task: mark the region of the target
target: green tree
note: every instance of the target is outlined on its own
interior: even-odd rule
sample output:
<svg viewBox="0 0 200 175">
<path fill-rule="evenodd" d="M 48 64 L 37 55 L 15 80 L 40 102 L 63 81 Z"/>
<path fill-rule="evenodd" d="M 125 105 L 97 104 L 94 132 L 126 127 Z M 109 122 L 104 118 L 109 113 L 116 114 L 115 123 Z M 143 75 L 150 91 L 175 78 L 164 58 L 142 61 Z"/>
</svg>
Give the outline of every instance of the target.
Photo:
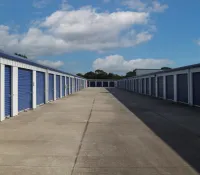
<svg viewBox="0 0 200 175">
<path fill-rule="evenodd" d="M 161 70 L 170 70 L 172 68 L 168 67 L 162 67 Z"/>
<path fill-rule="evenodd" d="M 78 73 L 75 75 L 82 77 L 84 77 L 84 75 L 80 73 Z"/>
<path fill-rule="evenodd" d="M 91 72 L 88 72 L 85 74 L 84 75 L 85 78 L 90 79 L 96 79 L 96 74 L 94 72 L 90 71 Z"/>
<path fill-rule="evenodd" d="M 131 77 L 136 76 L 136 71 L 131 71 L 127 72 L 125 77 Z"/>
<path fill-rule="evenodd" d="M 14 54 L 20 57 L 28 59 L 29 58 L 25 55 L 17 53 Z"/>
</svg>

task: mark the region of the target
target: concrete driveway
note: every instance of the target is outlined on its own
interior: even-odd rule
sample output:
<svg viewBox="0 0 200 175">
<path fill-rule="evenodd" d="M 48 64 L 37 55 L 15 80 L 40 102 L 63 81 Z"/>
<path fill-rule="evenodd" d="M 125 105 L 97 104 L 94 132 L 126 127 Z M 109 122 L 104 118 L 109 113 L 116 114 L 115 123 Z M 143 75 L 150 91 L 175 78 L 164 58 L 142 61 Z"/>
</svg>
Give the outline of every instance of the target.
<svg viewBox="0 0 200 175">
<path fill-rule="evenodd" d="M 187 158 L 192 155 L 198 158 L 193 161 L 198 161 L 200 142 L 196 130 L 190 130 L 174 122 L 170 122 L 160 116 L 152 110 L 147 110 L 149 105 L 138 108 L 142 105 L 133 98 L 134 94 L 115 89 L 107 90 L 103 88 L 89 88 L 70 96 L 42 106 L 33 111 L 25 112 L 16 117 L 12 118 L 0 123 L 0 175 L 101 175 L 198 175 L 198 166 Z M 188 146 L 183 145 L 183 149 L 188 149 L 184 156 L 182 152 L 180 143 Z M 173 109 L 169 115 L 172 119 L 174 114 Z M 173 145 L 169 143 L 174 139 L 177 142 Z M 148 101 L 152 104 L 152 98 Z M 154 128 L 151 126 L 157 126 L 157 130 Z M 191 110 L 190 115 L 194 114 Z M 190 152 L 193 146 L 193 152 Z M 145 97 L 140 96 L 143 100 Z M 127 105 L 131 102 L 131 106 Z"/>
</svg>

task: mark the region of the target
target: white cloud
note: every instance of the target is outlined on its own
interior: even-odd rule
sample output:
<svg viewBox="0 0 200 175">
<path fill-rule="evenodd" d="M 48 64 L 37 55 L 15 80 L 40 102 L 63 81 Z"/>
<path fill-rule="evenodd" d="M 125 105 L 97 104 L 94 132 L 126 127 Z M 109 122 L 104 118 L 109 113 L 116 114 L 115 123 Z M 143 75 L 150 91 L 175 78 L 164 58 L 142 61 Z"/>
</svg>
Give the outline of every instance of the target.
<svg viewBox="0 0 200 175">
<path fill-rule="evenodd" d="M 50 0 L 34 0 L 33 3 L 33 7 L 35 8 L 39 8 L 40 9 L 46 7 Z"/>
<path fill-rule="evenodd" d="M 164 66 L 169 66 L 174 64 L 174 62 L 170 60 L 166 59 L 161 59 L 145 58 L 140 58 L 129 60 L 125 60 L 125 58 L 123 56 L 119 55 L 109 55 L 111 56 L 107 56 L 104 58 L 100 58 L 96 59 L 93 63 L 93 68 L 94 70 L 99 69 L 101 69 L 107 72 L 120 72 L 124 73 L 130 71 L 131 71 L 137 68 L 146 68 L 151 69 L 149 68 L 154 68 L 158 69 Z"/>
<path fill-rule="evenodd" d="M 153 36 L 153 34 L 148 23 L 149 19 L 149 13 L 143 12 L 119 11 L 111 13 L 107 12 L 97 12 L 94 8 L 87 6 L 89 7 L 83 7 L 77 10 L 72 9 L 70 10 L 60 10 L 53 13 L 42 21 L 34 21 L 32 27 L 30 27 L 26 33 L 20 34 L 13 34 L 8 26 L 0 26 L 0 49 L 4 49 L 7 51 L 16 51 L 26 53 L 30 57 L 59 54 L 80 50 L 99 51 L 104 51 L 110 49 L 124 47 L 131 47 L 149 41 Z"/>
<path fill-rule="evenodd" d="M 67 0 L 62 0 L 61 7 L 62 10 L 69 10 L 73 9 L 73 6 L 70 5 Z"/>
<path fill-rule="evenodd" d="M 159 13 L 160 12 L 164 12 L 168 7 L 168 5 L 166 4 L 162 4 L 157 0 L 152 0 L 154 1 L 150 0 L 123 0 L 122 3 L 124 5 L 130 8 L 131 9 L 142 12 L 142 11 L 145 12 L 155 12 Z"/>
<path fill-rule="evenodd" d="M 200 39 L 199 40 L 198 38 L 197 43 L 200 47 Z"/>
<path fill-rule="evenodd" d="M 38 63 L 43 65 L 51 67 L 56 69 L 57 68 L 58 68 L 64 65 L 65 64 L 61 61 L 55 61 L 55 62 L 47 60 L 37 60 Z"/>
</svg>

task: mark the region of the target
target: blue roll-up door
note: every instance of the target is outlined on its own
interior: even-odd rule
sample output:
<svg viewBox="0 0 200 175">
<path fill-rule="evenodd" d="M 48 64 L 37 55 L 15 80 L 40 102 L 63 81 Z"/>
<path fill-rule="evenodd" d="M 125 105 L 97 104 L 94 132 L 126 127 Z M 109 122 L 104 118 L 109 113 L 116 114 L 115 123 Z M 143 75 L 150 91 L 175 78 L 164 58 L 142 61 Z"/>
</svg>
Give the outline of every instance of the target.
<svg viewBox="0 0 200 175">
<path fill-rule="evenodd" d="M 76 79 L 74 77 L 73 81 L 74 85 L 73 89 L 74 87 L 74 92 L 76 92 Z"/>
<path fill-rule="evenodd" d="M 144 78 L 142 78 L 141 87 L 142 85 L 142 94 L 144 94 L 144 89 L 145 85 L 144 82 Z"/>
<path fill-rule="evenodd" d="M 149 95 L 149 78 L 146 78 L 146 94 Z"/>
<path fill-rule="evenodd" d="M 93 81 L 90 82 L 90 87 L 95 87 L 95 82 Z"/>
<path fill-rule="evenodd" d="M 151 77 L 151 94 L 152 96 L 156 96 L 156 89 L 155 86 L 156 88 L 155 83 L 155 77 Z"/>
<path fill-rule="evenodd" d="M 103 82 L 103 87 L 108 87 L 108 82 L 106 81 L 107 82 Z"/>
<path fill-rule="evenodd" d="M 196 72 L 194 73 L 193 74 L 193 104 L 196 106 L 200 106 L 200 80 L 199 82 L 200 78 L 200 72 Z"/>
<path fill-rule="evenodd" d="M 71 77 L 70 80 L 70 86 L 71 94 L 74 92 L 71 90 L 73 90 L 72 79 Z"/>
<path fill-rule="evenodd" d="M 63 75 L 62 80 L 62 95 L 64 98 L 65 94 L 65 77 Z"/>
<path fill-rule="evenodd" d="M 114 87 L 114 85 L 115 85 L 113 81 L 110 82 L 110 87 Z"/>
<path fill-rule="evenodd" d="M 69 95 L 69 77 L 66 77 L 66 94 Z"/>
<path fill-rule="evenodd" d="M 36 75 L 36 93 L 37 105 L 44 104 L 45 102 L 45 73 L 41 72 L 37 72 Z"/>
<path fill-rule="evenodd" d="M 53 74 L 49 74 L 49 96 L 48 100 L 51 101 L 54 99 L 54 75 Z"/>
<path fill-rule="evenodd" d="M 174 100 L 174 76 L 172 75 L 168 75 L 170 76 L 166 76 L 166 99 L 173 100 Z"/>
<path fill-rule="evenodd" d="M 159 76 L 161 77 L 158 77 L 157 81 L 158 79 L 158 87 L 157 85 L 158 89 L 158 97 L 163 98 L 163 76 Z"/>
<path fill-rule="evenodd" d="M 188 103 L 188 75 L 186 74 L 178 74 L 177 77 L 177 101 L 179 102 Z"/>
<path fill-rule="evenodd" d="M 5 66 L 5 115 L 6 117 L 10 117 L 11 115 L 11 89 L 12 85 L 11 80 L 11 67 L 9 66 Z"/>
<path fill-rule="evenodd" d="M 57 99 L 60 98 L 60 76 L 58 75 L 56 75 L 56 97 Z"/>
<path fill-rule="evenodd" d="M 18 110 L 20 111 L 32 108 L 32 91 L 33 87 L 32 80 L 32 72 L 31 70 L 23 69 L 19 68 L 18 71 Z"/>
<path fill-rule="evenodd" d="M 97 87 L 101 87 L 102 86 L 101 82 L 102 83 L 100 80 L 98 83 L 97 81 Z"/>
</svg>

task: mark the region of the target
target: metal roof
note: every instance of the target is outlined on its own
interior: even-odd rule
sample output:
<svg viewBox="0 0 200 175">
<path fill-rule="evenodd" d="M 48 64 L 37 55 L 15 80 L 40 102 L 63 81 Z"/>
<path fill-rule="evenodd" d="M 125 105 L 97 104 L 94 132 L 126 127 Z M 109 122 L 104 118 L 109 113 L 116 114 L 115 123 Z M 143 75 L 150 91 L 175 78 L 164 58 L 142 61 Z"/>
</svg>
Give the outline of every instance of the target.
<svg viewBox="0 0 200 175">
<path fill-rule="evenodd" d="M 78 75 L 74 75 L 70 73 L 66 72 L 56 69 L 54 69 L 54 68 L 43 65 L 31 60 L 20 58 L 20 57 L 15 55 L 11 55 L 7 53 L 0 51 L 0 57 L 2 57 L 6 59 L 9 59 L 10 60 L 19 62 L 31 65 L 45 69 L 47 69 L 57 72 L 64 74 L 66 74 L 79 78 L 85 79 L 85 78 L 77 76 Z"/>
<path fill-rule="evenodd" d="M 196 68 L 200 67 L 200 63 L 196 64 L 180 67 L 167 70 L 160 71 L 146 74 L 138 76 L 129 77 L 121 79 L 119 80 L 129 79 L 133 78 L 142 77 L 150 75 L 160 74 L 173 72 L 187 69 Z"/>
</svg>

